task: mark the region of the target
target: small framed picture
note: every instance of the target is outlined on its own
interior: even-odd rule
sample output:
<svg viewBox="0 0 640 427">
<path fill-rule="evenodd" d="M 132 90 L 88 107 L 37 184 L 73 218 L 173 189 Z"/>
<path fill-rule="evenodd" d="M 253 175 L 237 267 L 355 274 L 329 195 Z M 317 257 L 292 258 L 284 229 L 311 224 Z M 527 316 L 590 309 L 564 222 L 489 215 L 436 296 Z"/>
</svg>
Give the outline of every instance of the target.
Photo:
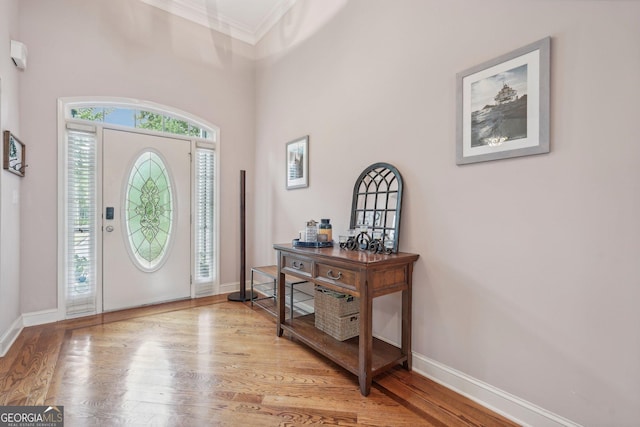
<svg viewBox="0 0 640 427">
<path fill-rule="evenodd" d="M 309 187 L 309 136 L 304 136 L 286 144 L 286 189 L 293 189 Z"/>
<path fill-rule="evenodd" d="M 550 51 L 551 39 L 548 37 L 541 40 L 461 72 L 457 76 L 457 130 L 456 161 L 459 165 L 549 152 L 550 62 Z"/>
<path fill-rule="evenodd" d="M 24 144 L 9 131 L 4 131 L 4 151 L 3 168 L 19 176 L 24 177 L 25 173 L 25 158 L 26 152 Z"/>
</svg>

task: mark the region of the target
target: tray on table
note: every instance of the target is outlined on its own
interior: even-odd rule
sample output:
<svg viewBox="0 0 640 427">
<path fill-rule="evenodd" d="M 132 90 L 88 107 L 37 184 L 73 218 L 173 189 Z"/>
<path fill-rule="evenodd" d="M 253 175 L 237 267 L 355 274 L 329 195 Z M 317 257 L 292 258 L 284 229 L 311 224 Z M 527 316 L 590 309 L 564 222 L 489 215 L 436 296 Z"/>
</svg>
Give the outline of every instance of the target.
<svg viewBox="0 0 640 427">
<path fill-rule="evenodd" d="M 333 241 L 323 242 L 307 242 L 301 241 L 298 239 L 293 239 L 292 244 L 295 247 L 305 247 L 316 248 L 333 247 Z"/>
</svg>

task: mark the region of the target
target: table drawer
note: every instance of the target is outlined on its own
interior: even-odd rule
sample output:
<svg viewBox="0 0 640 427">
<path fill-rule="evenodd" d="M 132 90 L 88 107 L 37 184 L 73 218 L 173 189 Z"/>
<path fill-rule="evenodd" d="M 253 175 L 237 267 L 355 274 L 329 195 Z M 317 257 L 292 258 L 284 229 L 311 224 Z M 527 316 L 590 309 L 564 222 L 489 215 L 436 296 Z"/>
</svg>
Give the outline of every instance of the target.
<svg viewBox="0 0 640 427">
<path fill-rule="evenodd" d="M 313 261 L 307 258 L 296 256 L 288 254 L 283 254 L 282 259 L 282 270 L 286 273 L 304 277 L 312 278 L 313 270 Z"/>
<path fill-rule="evenodd" d="M 320 282 L 328 283 L 352 290 L 356 290 L 357 278 L 357 273 L 351 270 L 326 264 L 318 263 L 317 266 L 317 275 L 316 280 Z"/>
</svg>

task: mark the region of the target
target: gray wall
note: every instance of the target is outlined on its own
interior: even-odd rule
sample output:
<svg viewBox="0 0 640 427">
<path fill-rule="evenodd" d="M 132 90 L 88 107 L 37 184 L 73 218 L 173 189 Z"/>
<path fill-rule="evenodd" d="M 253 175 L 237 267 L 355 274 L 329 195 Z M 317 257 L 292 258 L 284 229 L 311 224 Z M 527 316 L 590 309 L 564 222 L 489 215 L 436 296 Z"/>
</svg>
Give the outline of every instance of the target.
<svg viewBox="0 0 640 427">
<path fill-rule="evenodd" d="M 20 262 L 20 190 L 23 179 L 5 171 L 0 171 L 0 355 L 4 352 L 17 331 L 20 315 L 20 287 L 19 282 L 20 272 L 19 268 Z M 21 72 L 16 68 L 10 58 L 10 40 L 20 40 L 20 35 L 18 31 L 18 0 L 4 0 L 0 4 L 0 133 L 9 130 L 21 139 L 21 134 L 19 112 L 19 81 Z M 3 143 L 0 143 L 0 153 L 3 149 Z"/>
<path fill-rule="evenodd" d="M 21 314 L 56 308 L 56 231 L 57 177 L 56 100 L 60 97 L 91 95 L 132 97 L 169 105 L 202 117 L 222 128 L 222 283 L 237 281 L 237 170 L 249 171 L 249 265 L 275 262 L 272 242 L 290 240 L 308 218 L 330 217 L 337 235 L 347 227 L 353 181 L 366 165 L 383 160 L 398 166 L 406 181 L 400 249 L 421 254 L 414 275 L 413 344 L 416 353 L 584 425 L 634 425 L 640 416 L 640 334 L 640 316 L 635 306 L 640 296 L 639 155 L 635 123 L 640 115 L 639 3 L 630 1 L 472 0 L 301 0 L 255 49 L 137 2 L 121 0 L 6 0 L 0 3 L 0 71 L 2 82 L 0 127 L 15 131 L 27 145 L 29 169 L 24 180 L 0 171 L 0 339 Z M 551 154 L 459 167 L 455 165 L 455 73 L 547 36 L 552 36 Z M 311 138 L 310 189 L 289 191 L 284 190 L 284 143 L 307 133 Z M 398 340 L 398 298 L 390 297 L 376 302 L 375 333 L 391 340 Z M 21 74 L 8 59 L 8 42 L 13 36 L 29 47 L 29 68 Z"/>
<path fill-rule="evenodd" d="M 276 261 L 270 244 L 289 241 L 309 218 L 332 218 L 335 235 L 347 228 L 353 183 L 364 167 L 381 160 L 397 165 L 406 182 L 400 250 L 421 254 L 414 273 L 413 349 L 419 354 L 569 419 L 587 425 L 636 425 L 640 416 L 640 310 L 636 309 L 640 296 L 640 146 L 636 127 L 640 112 L 640 48 L 640 2 L 623 1 L 401 0 L 302 1 L 258 44 L 256 155 L 256 230 L 254 255 L 258 264 Z M 552 36 L 551 154 L 461 166 L 455 165 L 455 73 L 545 37 Z M 285 191 L 285 142 L 310 134 L 310 188 Z M 398 342 L 397 297 L 378 302 L 374 324 L 377 334 Z"/>
<path fill-rule="evenodd" d="M 24 126 L 22 135 L 29 148 L 29 176 L 23 181 L 22 220 L 22 312 L 29 313 L 57 307 L 56 265 L 57 147 L 56 101 L 60 97 L 85 96 L 109 96 L 134 98 L 171 106 L 198 116 L 221 128 L 221 240 L 222 244 L 220 280 L 222 284 L 238 281 L 238 174 L 240 169 L 252 170 L 254 161 L 254 129 L 250 124 L 254 122 L 254 71 L 252 47 L 137 1 L 117 0 L 86 1 L 82 0 L 20 0 L 20 29 L 29 51 L 29 65 L 21 80 L 21 116 Z"/>
</svg>

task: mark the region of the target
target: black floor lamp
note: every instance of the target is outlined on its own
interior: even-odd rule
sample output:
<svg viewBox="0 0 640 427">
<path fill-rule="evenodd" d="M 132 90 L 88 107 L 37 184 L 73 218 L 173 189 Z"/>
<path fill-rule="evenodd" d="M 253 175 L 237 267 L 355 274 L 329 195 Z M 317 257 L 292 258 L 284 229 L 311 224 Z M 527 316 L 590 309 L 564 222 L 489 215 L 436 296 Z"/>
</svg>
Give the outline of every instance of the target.
<svg viewBox="0 0 640 427">
<path fill-rule="evenodd" d="M 237 301 L 242 302 L 249 301 L 256 298 L 256 295 L 251 292 L 252 291 L 246 292 L 246 199 L 246 171 L 241 169 L 240 174 L 240 291 L 229 294 L 227 299 L 230 301 Z"/>
</svg>

